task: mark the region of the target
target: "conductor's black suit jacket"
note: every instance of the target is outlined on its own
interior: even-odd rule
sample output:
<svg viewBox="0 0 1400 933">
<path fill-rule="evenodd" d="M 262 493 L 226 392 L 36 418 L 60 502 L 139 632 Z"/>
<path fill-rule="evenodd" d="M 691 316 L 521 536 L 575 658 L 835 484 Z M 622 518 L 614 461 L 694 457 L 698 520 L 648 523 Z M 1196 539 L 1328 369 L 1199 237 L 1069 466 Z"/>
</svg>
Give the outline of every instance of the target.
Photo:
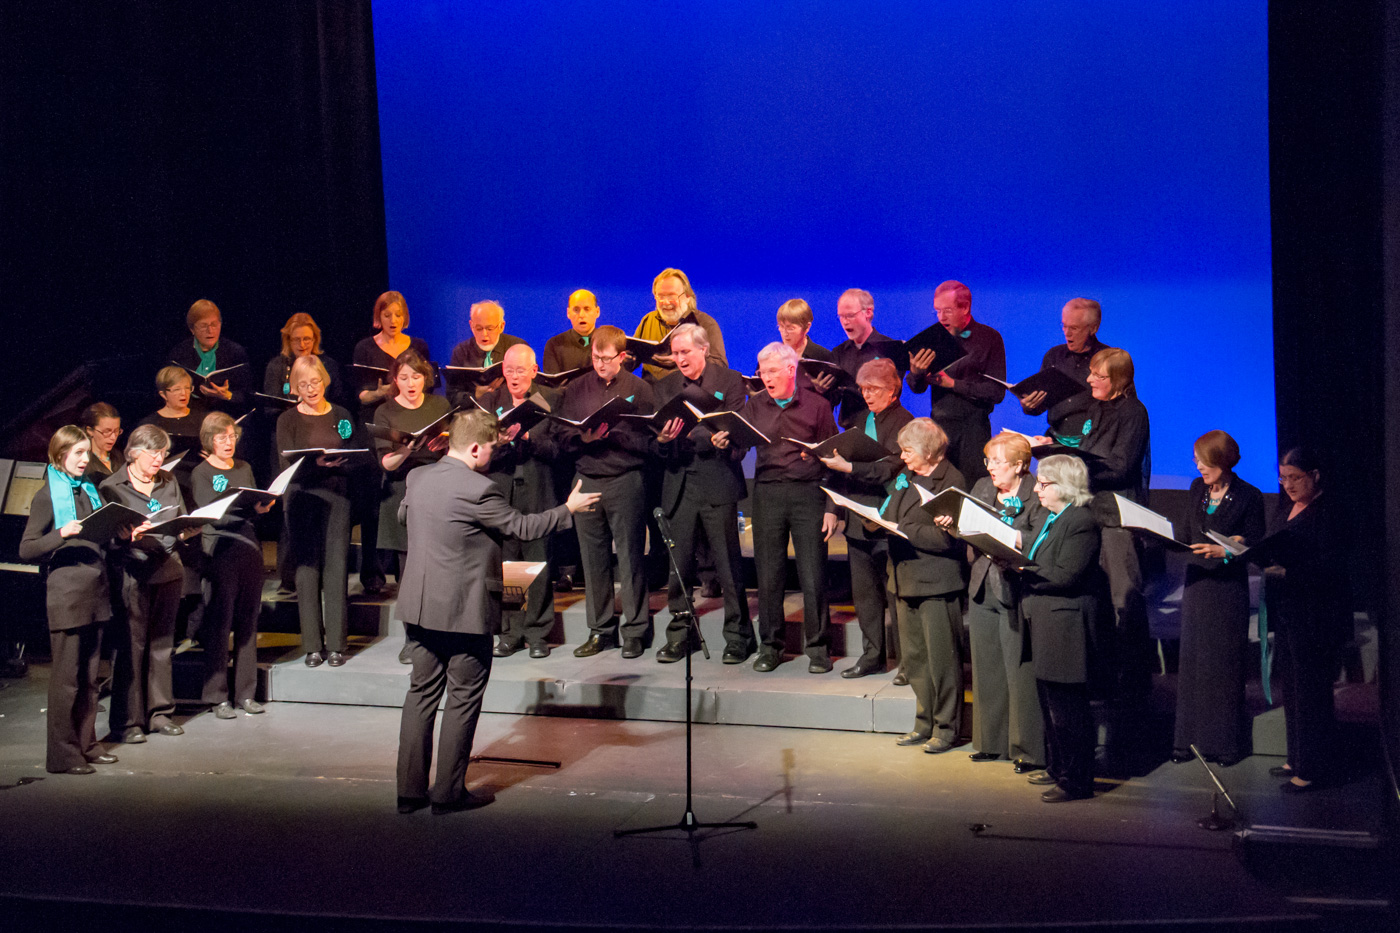
<svg viewBox="0 0 1400 933">
<path fill-rule="evenodd" d="M 503 582 L 501 542 L 508 536 L 530 541 L 572 525 L 572 514 L 562 505 L 540 514 L 525 515 L 510 506 L 498 488 L 485 476 L 474 471 L 466 463 L 449 455 L 434 464 L 416 469 L 408 475 L 406 495 L 398 513 L 408 530 L 408 556 L 398 599 L 399 616 L 406 623 L 437 631 L 491 635 L 499 633 Z"/>
</svg>

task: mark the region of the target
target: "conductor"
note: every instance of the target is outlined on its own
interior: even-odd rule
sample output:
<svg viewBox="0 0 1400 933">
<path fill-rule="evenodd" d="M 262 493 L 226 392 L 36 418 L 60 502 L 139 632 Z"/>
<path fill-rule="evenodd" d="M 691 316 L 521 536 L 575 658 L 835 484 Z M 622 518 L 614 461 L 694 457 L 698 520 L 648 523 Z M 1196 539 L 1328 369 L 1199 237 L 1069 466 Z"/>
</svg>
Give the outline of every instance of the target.
<svg viewBox="0 0 1400 933">
<path fill-rule="evenodd" d="M 491 796 L 470 794 L 463 785 L 492 660 L 492 638 L 500 629 L 503 582 L 501 547 L 503 538 L 537 539 L 572 524 L 572 513 L 591 508 L 600 495 L 582 493 L 577 486 L 562 506 L 529 516 L 514 510 L 485 475 L 498 435 L 496 418 L 484 411 L 457 414 L 450 427 L 448 452 L 439 462 L 410 472 L 399 518 L 408 528 L 408 553 L 397 605 L 405 626 L 412 671 L 402 715 L 397 772 L 398 811 L 409 814 L 430 804 L 436 815 L 489 804 Z M 434 785 L 429 792 L 428 771 L 432 755 L 432 729 L 444 688 L 448 693 L 439 740 L 439 758 Z"/>
</svg>

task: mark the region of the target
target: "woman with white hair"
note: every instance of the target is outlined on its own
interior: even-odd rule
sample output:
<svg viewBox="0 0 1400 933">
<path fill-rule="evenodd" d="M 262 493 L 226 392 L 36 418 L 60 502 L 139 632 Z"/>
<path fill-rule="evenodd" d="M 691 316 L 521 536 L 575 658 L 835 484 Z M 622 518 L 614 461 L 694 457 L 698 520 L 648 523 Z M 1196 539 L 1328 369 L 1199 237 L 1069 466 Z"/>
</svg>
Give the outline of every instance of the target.
<svg viewBox="0 0 1400 933">
<path fill-rule="evenodd" d="M 1021 615 L 1029 630 L 1039 700 L 1045 725 L 1046 771 L 1033 774 L 1029 783 L 1052 786 L 1041 795 L 1046 803 L 1092 798 L 1095 737 L 1088 690 L 1091 637 L 1099 612 L 1104 585 L 1099 563 L 1100 538 L 1098 525 L 1087 506 L 1091 499 L 1087 471 L 1083 462 L 1073 456 L 1057 455 L 1040 460 L 1034 489 L 1046 513 L 1021 543 L 1033 567 L 1022 572 Z"/>
<path fill-rule="evenodd" d="M 966 583 L 964 548 L 923 509 L 917 486 L 935 495 L 945 489 L 965 486 L 963 475 L 945 457 L 949 438 L 930 418 L 916 418 L 899 430 L 898 442 L 905 467 L 889 484 L 889 495 L 881 507 L 882 516 L 897 523 L 904 537 L 892 536 L 889 547 L 892 569 L 888 588 L 897 598 L 897 613 L 902 665 L 916 699 L 915 727 L 896 742 L 900 745 L 922 744 L 925 753 L 936 754 L 951 750 L 958 741 L 964 693 L 962 650 L 963 621 L 961 599 Z"/>
</svg>

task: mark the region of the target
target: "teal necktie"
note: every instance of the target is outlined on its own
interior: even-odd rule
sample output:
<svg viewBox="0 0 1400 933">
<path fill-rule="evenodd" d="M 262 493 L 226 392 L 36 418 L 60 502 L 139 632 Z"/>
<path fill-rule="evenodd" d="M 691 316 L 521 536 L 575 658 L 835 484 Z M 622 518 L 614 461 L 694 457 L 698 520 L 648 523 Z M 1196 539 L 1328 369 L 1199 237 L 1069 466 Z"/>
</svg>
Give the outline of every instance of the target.
<svg viewBox="0 0 1400 933">
<path fill-rule="evenodd" d="M 873 440 L 879 441 L 876 427 L 876 416 L 873 411 L 869 411 L 867 417 L 864 429 L 865 433 Z"/>
</svg>

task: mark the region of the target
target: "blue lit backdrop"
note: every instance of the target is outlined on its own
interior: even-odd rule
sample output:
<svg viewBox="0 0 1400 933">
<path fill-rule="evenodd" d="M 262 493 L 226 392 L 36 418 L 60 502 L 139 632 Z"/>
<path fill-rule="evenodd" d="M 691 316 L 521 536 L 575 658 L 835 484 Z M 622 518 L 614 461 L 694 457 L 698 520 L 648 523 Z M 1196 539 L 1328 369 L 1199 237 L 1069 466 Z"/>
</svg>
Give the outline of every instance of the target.
<svg viewBox="0 0 1400 933">
<path fill-rule="evenodd" d="M 804 296 L 818 315 L 811 337 L 829 347 L 843 338 L 833 310 L 844 287 L 864 287 L 876 296 L 876 328 L 904 337 L 931 323 L 932 288 L 946 277 L 972 287 L 975 316 L 1003 331 L 1012 380 L 1031 373 L 1059 335 L 1058 310 L 1071 296 L 1097 297 L 1106 309 L 1100 338 L 1131 351 L 1153 426 L 1154 486 L 1180 486 L 1193 476 L 1190 441 L 1212 427 L 1231 431 L 1245 451 L 1241 474 L 1272 489 L 1274 445 L 1268 194 L 1265 1 L 1226 3 L 728 2 L 380 2 L 373 7 L 391 282 L 409 298 L 414 327 L 444 363 L 453 344 L 468 337 L 467 308 L 475 300 L 497 298 L 507 310 L 507 329 L 537 346 L 565 327 L 565 296 L 581 286 L 599 295 L 603 318 L 630 331 L 650 307 L 649 281 L 665 265 L 687 270 L 704 309 L 721 321 L 733 367 L 752 373 L 757 349 L 776 337 L 773 314 L 784 299 Z M 994 427 L 1037 428 L 1012 401 L 993 413 Z M 927 399 L 905 395 L 914 414 L 927 414 Z"/>
</svg>

